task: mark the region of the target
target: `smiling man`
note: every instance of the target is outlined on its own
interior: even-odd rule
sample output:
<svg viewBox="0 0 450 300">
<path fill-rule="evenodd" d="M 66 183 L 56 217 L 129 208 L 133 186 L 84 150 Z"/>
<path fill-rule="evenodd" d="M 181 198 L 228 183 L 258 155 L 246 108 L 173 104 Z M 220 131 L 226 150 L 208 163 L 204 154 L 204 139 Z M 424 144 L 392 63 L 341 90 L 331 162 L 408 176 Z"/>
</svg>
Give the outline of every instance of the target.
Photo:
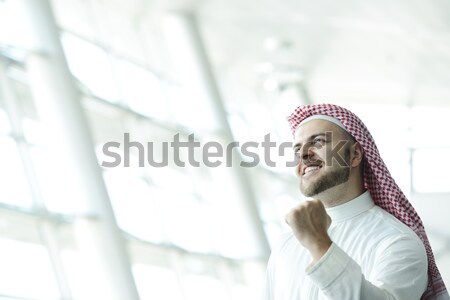
<svg viewBox="0 0 450 300">
<path fill-rule="evenodd" d="M 288 119 L 294 135 L 294 148 L 299 162 L 296 169 L 301 192 L 310 199 L 299 204 L 287 214 L 285 220 L 292 230 L 282 235 L 273 248 L 268 264 L 264 300 L 363 299 L 371 300 L 384 299 L 409 300 L 420 299 L 450 299 L 435 263 L 421 220 L 415 211 L 390 175 L 379 154 L 372 137 L 365 126 L 357 116 L 342 107 L 328 104 L 299 106 Z"/>
</svg>

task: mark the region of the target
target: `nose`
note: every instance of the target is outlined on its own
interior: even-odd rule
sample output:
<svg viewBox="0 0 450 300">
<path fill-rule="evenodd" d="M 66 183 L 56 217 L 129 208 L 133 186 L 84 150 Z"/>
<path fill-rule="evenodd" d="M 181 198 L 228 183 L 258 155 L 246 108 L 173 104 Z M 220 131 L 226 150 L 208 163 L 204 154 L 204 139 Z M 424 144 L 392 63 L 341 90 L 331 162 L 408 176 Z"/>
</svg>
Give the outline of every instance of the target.
<svg viewBox="0 0 450 300">
<path fill-rule="evenodd" d="M 312 146 L 308 143 L 307 143 L 297 150 L 296 158 L 297 160 L 298 167 L 300 167 L 301 169 L 302 165 L 303 165 L 307 164 L 316 159 L 316 155 L 314 151 L 314 147 L 310 147 Z"/>
<path fill-rule="evenodd" d="M 301 153 L 301 157 L 303 161 L 308 160 L 312 159 L 310 158 L 314 156 L 314 153 L 310 150 L 309 150 L 307 151 L 302 154 Z"/>
<path fill-rule="evenodd" d="M 312 148 L 309 144 L 305 144 L 307 145 L 303 145 L 300 149 L 298 149 L 296 157 L 297 159 L 297 171 L 300 176 L 304 166 L 310 163 L 316 159 L 315 154 Z"/>
<path fill-rule="evenodd" d="M 301 146 L 301 147 L 298 151 L 298 157 L 302 160 L 309 160 L 314 154 L 313 148 L 310 143 L 305 143 L 305 144 Z"/>
</svg>

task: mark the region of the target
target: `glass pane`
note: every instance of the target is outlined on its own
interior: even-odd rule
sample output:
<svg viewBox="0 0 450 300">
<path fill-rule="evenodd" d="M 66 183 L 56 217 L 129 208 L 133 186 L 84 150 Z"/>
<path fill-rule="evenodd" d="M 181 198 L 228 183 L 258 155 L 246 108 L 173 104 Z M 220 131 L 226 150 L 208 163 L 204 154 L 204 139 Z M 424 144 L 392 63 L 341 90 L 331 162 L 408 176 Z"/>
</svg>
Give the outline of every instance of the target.
<svg viewBox="0 0 450 300">
<path fill-rule="evenodd" d="M 245 142 L 256 140 L 254 134 L 252 134 L 252 128 L 247 120 L 240 114 L 232 113 L 233 114 L 228 114 L 228 120 L 235 140 L 240 142 L 241 144 Z"/>
<path fill-rule="evenodd" d="M 244 117 L 251 129 L 250 132 L 251 136 L 251 140 L 258 139 L 269 133 L 274 130 L 273 129 L 272 117 L 270 111 L 268 107 L 259 103 L 246 103 L 242 108 Z M 286 125 L 286 129 L 288 128 Z"/>
<path fill-rule="evenodd" d="M 444 148 L 440 149 L 419 149 L 413 152 L 413 182 L 414 190 L 417 192 L 427 193 L 450 192 L 448 171 L 450 168 L 450 162 L 447 158 L 450 154 L 450 148 Z"/>
<path fill-rule="evenodd" d="M 217 235 L 217 212 L 212 211 L 210 205 L 202 204 L 192 195 L 186 194 L 177 188 L 171 191 L 165 190 L 160 192 L 157 198 L 162 211 L 162 215 L 165 222 L 164 224 L 172 243 L 189 251 L 206 253 L 211 252 L 217 252 L 215 245 L 215 235 Z M 175 223 L 173 220 L 177 220 Z"/>
<path fill-rule="evenodd" d="M 48 130 L 46 132 L 45 128 L 42 123 L 29 118 L 25 118 L 22 123 L 24 136 L 27 141 L 31 144 L 37 145 L 41 145 L 45 143 L 46 141 L 50 141 L 52 137 Z"/>
<path fill-rule="evenodd" d="M 149 171 L 151 177 L 152 183 L 162 190 L 168 192 L 173 190 L 174 183 L 177 186 L 181 193 L 186 194 L 194 194 L 194 182 L 193 178 L 188 176 L 188 174 L 178 171 L 176 168 L 166 167 L 163 168 L 155 168 Z"/>
<path fill-rule="evenodd" d="M 26 17 L 22 5 L 19 1 L 0 1 L 0 43 L 17 47 L 22 48 L 27 46 L 27 42 L 30 38 L 30 32 L 27 28 L 26 23 Z"/>
<path fill-rule="evenodd" d="M 77 193 L 78 189 L 74 187 L 77 181 L 75 177 L 71 175 L 70 170 L 65 164 L 66 163 L 64 159 L 60 157 L 58 153 L 52 153 L 47 149 L 40 147 L 33 147 L 30 152 L 41 195 L 47 208 L 51 211 L 55 212 L 72 214 L 78 212 L 83 212 L 87 211 L 87 203 L 83 202 L 83 197 Z"/>
<path fill-rule="evenodd" d="M 95 95 L 101 98 L 114 102 L 118 102 L 119 99 L 112 68 L 107 53 L 100 48 L 81 39 L 69 34 L 62 34 L 62 42 L 69 67 L 73 75 L 81 81 L 83 85 Z"/>
<path fill-rule="evenodd" d="M 217 224 L 218 210 L 209 202 L 195 195 L 195 183 L 194 176 L 167 167 L 163 168 L 154 169 L 150 172 L 152 181 L 155 186 L 154 193 L 154 198 L 159 209 L 164 228 L 172 243 L 189 251 L 193 251 L 205 253 L 212 252 L 217 252 L 216 243 L 218 229 Z M 174 223 L 172 220 L 178 220 Z"/>
<path fill-rule="evenodd" d="M 363 122 L 367 127 L 373 137 L 383 159 L 384 158 L 383 154 L 389 152 L 393 149 L 405 148 L 408 147 L 410 142 L 408 133 L 408 129 L 410 126 L 410 112 L 409 108 L 403 105 L 378 105 L 356 104 L 344 105 L 355 113 Z M 382 123 L 379 119 L 382 118 Z"/>
<path fill-rule="evenodd" d="M 256 289 L 240 284 L 233 286 L 233 295 L 232 299 L 235 300 L 243 300 L 254 299 L 258 297 L 261 293 L 263 289 Z"/>
<path fill-rule="evenodd" d="M 117 60 L 117 73 L 121 88 L 122 97 L 131 109 L 137 112 L 153 118 L 164 120 L 170 117 L 168 105 L 163 96 L 159 79 L 156 75 L 144 69 L 123 60 Z"/>
<path fill-rule="evenodd" d="M 52 138 L 44 129 L 44 127 L 40 121 L 39 114 L 29 86 L 23 82 L 26 80 L 26 75 L 22 69 L 15 68 L 12 76 L 15 80 L 11 80 L 11 87 L 13 90 L 15 98 L 15 104 L 20 114 L 24 136 L 27 141 L 32 144 L 42 144 L 47 139 Z"/>
<path fill-rule="evenodd" d="M 96 145 L 101 145 L 100 148 L 104 143 L 112 141 L 119 141 L 123 140 L 124 132 L 131 132 L 124 127 L 124 122 L 121 120 L 126 120 L 127 114 L 121 108 L 104 103 L 91 98 L 85 98 L 84 103 L 85 113 L 87 117 L 92 133 Z"/>
<path fill-rule="evenodd" d="M 4 98 L 3 92 L 0 88 L 0 133 L 8 133 L 10 130 L 9 118 L 7 113 L 5 110 L 5 106 L 3 96 Z M 4 76 L 2 75 L 0 74 L 0 76 Z"/>
<path fill-rule="evenodd" d="M 5 134 L 10 132 L 11 128 L 10 127 L 9 119 L 7 114 L 3 109 L 1 106 L 1 98 L 0 100 L 0 133 L 1 133 Z"/>
<path fill-rule="evenodd" d="M 22 118 L 26 119 L 37 120 L 39 119 L 37 108 L 31 91 L 29 85 L 25 84 L 24 81 L 28 80 L 26 74 L 23 69 L 16 68 L 12 68 L 9 74 L 13 79 L 11 81 L 11 87 L 13 91 L 15 99 L 16 105 L 20 113 Z"/>
<path fill-rule="evenodd" d="M 163 91 L 172 110 L 173 118 L 179 124 L 183 126 L 198 130 L 212 131 L 218 128 L 217 120 L 212 117 L 212 112 L 207 109 L 210 106 L 203 106 L 197 103 L 201 101 L 195 101 L 196 96 L 187 89 L 177 85 L 165 82 L 163 85 Z M 198 116 L 201 111 L 201 117 Z M 202 110 L 199 110 L 200 106 Z"/>
<path fill-rule="evenodd" d="M 65 249 L 61 255 L 73 298 L 77 300 L 109 299 L 114 298 L 110 295 L 112 290 L 106 281 L 105 274 L 108 270 L 101 268 L 98 259 L 89 255 L 84 254 L 83 252 Z"/>
<path fill-rule="evenodd" d="M 185 284 L 187 300 L 208 300 L 212 299 L 219 300 L 230 300 L 230 294 L 227 290 L 224 284 L 218 280 L 214 278 L 202 275 L 198 275 L 190 274 L 185 277 Z"/>
<path fill-rule="evenodd" d="M 60 299 L 57 285 L 49 257 L 45 247 L 40 245 L 10 240 L 0 238 L 0 248 L 2 252 L 0 256 L 0 294 L 22 297 L 28 297 L 32 299 L 41 299 L 45 300 L 56 299 Z"/>
<path fill-rule="evenodd" d="M 98 23 L 99 19 L 96 12 L 93 8 L 91 4 L 85 1 L 60 0 L 56 1 L 51 1 L 52 9 L 59 27 L 69 32 L 73 32 L 82 36 L 91 38 L 95 38 L 95 36 L 98 32 L 99 25 Z"/>
<path fill-rule="evenodd" d="M 141 300 L 151 300 L 155 299 L 162 300 L 174 300 L 183 299 L 178 281 L 175 273 L 168 269 L 160 267 L 141 264 L 137 264 L 133 266 L 133 273 Z"/>
<path fill-rule="evenodd" d="M 165 238 L 161 227 L 162 221 L 162 217 L 155 204 L 154 198 L 155 194 L 148 184 L 142 179 L 124 169 L 119 170 L 105 171 L 104 176 L 105 180 L 118 223 L 121 228 L 133 235 L 142 239 L 154 242 L 162 242 Z"/>
<path fill-rule="evenodd" d="M 209 206 L 204 221 L 199 219 L 199 223 L 203 222 L 208 225 L 209 237 L 214 243 L 220 254 L 228 257 L 237 258 L 257 257 L 260 253 L 256 237 L 252 231 L 251 221 L 243 208 L 243 204 L 245 200 L 243 195 L 237 187 L 234 173 L 230 171 L 230 168 L 224 167 L 210 169 L 211 181 L 207 190 L 203 189 L 202 194 L 208 202 Z"/>
<path fill-rule="evenodd" d="M 412 120 L 415 120 L 411 124 L 413 137 L 412 141 L 413 147 L 417 148 L 424 147 L 424 148 L 431 147 L 450 147 L 450 139 L 443 137 L 449 133 L 450 127 L 450 109 L 445 107 L 419 107 L 421 106 L 412 108 Z"/>
<path fill-rule="evenodd" d="M 0 201 L 9 204 L 30 207 L 32 204 L 32 197 L 29 189 L 29 185 L 26 177 L 25 170 L 23 165 L 15 142 L 11 138 L 4 136 L 0 136 L 0 147 L 2 154 L 0 157 L 0 180 L 3 184 L 0 190 Z"/>
</svg>

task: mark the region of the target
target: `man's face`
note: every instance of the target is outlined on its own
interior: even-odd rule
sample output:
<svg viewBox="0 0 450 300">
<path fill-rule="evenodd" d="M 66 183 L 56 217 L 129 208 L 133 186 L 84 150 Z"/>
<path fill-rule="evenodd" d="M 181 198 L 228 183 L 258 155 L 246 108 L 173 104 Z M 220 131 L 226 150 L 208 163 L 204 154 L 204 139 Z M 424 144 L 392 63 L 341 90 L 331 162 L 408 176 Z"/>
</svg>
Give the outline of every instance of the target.
<svg viewBox="0 0 450 300">
<path fill-rule="evenodd" d="M 296 172 L 300 180 L 300 190 L 305 196 L 310 197 L 323 192 L 333 187 L 348 181 L 350 173 L 350 142 L 341 128 L 331 122 L 323 120 L 312 120 L 302 125 L 296 130 L 294 140 L 294 148 L 299 162 L 296 168 Z"/>
</svg>

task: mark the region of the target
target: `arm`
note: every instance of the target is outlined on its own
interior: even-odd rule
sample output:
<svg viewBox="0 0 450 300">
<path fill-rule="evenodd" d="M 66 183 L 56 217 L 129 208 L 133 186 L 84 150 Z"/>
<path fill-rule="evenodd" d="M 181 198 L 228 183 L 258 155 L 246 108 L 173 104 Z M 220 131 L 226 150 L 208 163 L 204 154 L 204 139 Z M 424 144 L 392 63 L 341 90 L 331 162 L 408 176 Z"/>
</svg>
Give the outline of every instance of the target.
<svg viewBox="0 0 450 300">
<path fill-rule="evenodd" d="M 286 221 L 291 227 L 296 238 L 312 255 L 313 261 L 306 271 L 307 275 L 329 299 L 361 299 L 374 300 L 383 299 L 408 300 L 419 299 L 427 286 L 427 257 L 422 243 L 418 238 L 405 235 L 397 236 L 379 246 L 378 256 L 374 251 L 375 258 L 374 267 L 367 280 L 362 273 L 361 267 L 329 238 L 327 231 L 330 221 L 323 204 L 318 200 L 304 202 L 292 209 L 286 217 Z"/>
<path fill-rule="evenodd" d="M 306 272 L 310 278 L 329 299 L 365 299 L 376 300 L 380 299 L 393 300 L 410 300 L 419 299 L 425 290 L 427 283 L 427 259 L 425 251 L 422 245 L 410 237 L 405 237 L 397 240 L 387 248 L 383 250 L 383 254 L 375 260 L 375 266 L 368 279 L 365 278 L 359 265 L 341 249 L 337 245 L 333 244 L 324 256 L 315 264 L 309 267 Z"/>
</svg>

